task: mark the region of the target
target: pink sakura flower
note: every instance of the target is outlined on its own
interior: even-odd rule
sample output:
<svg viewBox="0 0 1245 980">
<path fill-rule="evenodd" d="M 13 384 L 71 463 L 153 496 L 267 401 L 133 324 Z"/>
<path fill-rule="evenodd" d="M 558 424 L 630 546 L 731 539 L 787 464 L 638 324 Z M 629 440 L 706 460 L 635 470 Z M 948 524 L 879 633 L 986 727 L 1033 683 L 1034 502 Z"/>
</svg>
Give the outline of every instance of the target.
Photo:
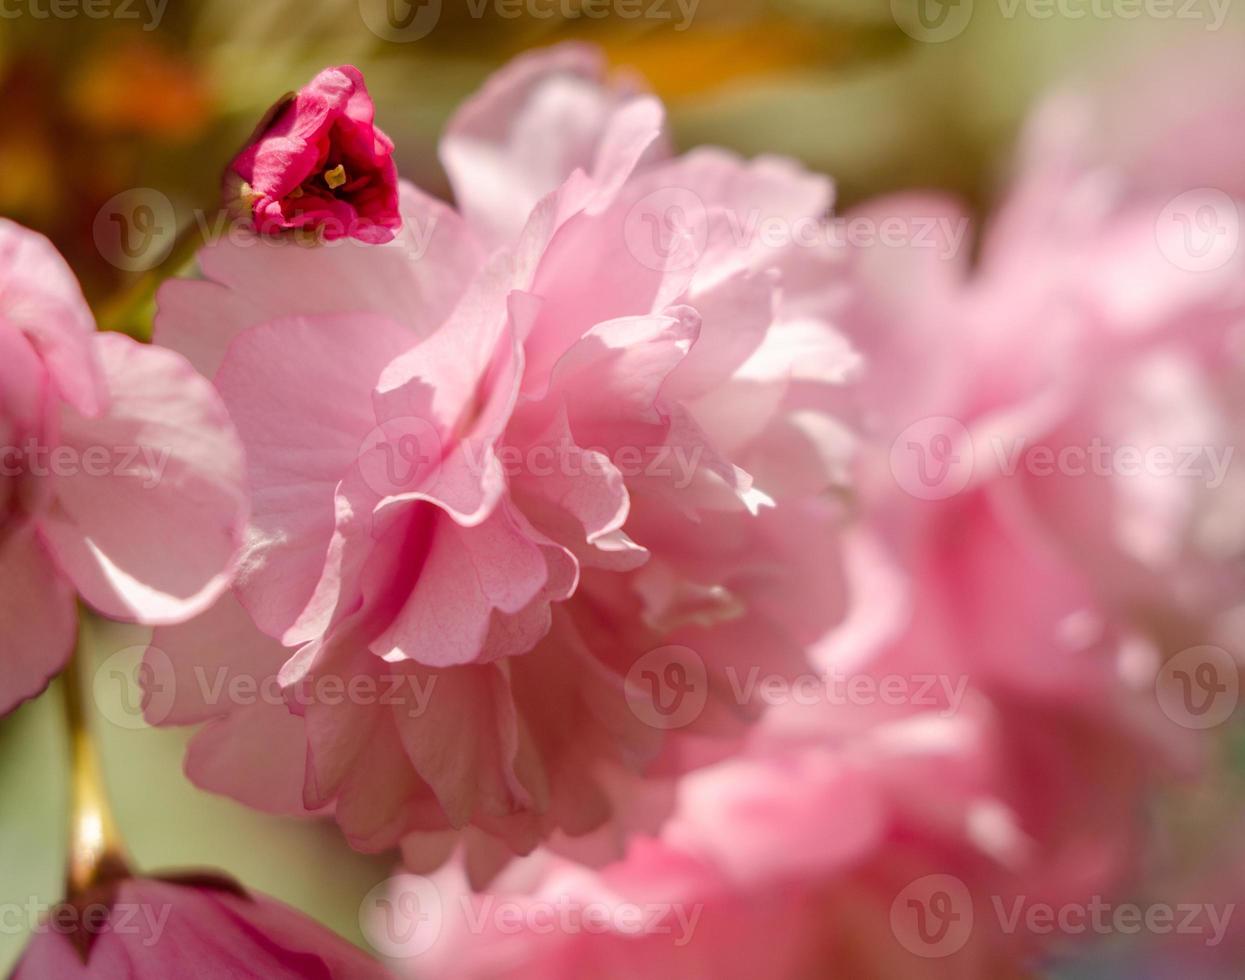
<svg viewBox="0 0 1245 980">
<path fill-rule="evenodd" d="M 359 71 L 351 65 L 323 70 L 304 88 L 280 102 L 227 169 L 225 180 L 226 205 L 262 234 L 271 235 L 296 230 L 317 234 L 328 242 L 350 237 L 369 243 L 389 242 L 401 222 L 392 142 L 374 124 L 374 106 Z"/>
<path fill-rule="evenodd" d="M 756 731 L 742 754 L 681 778 L 674 814 L 656 837 L 634 837 L 623 857 L 594 870 L 546 849 L 510 865 L 483 894 L 474 892 L 460 866 L 451 864 L 427 879 L 402 874 L 391 879 L 390 908 L 412 908 L 411 895 L 434 914 L 432 930 L 408 932 L 408 942 L 387 947 L 393 967 L 407 976 L 435 975 L 464 980 L 577 977 L 605 972 L 664 980 L 690 976 L 794 978 L 820 976 L 1008 977 L 1002 946 L 984 930 L 950 934 L 955 956 L 925 957 L 916 932 L 893 931 L 890 910 L 910 883 L 953 869 L 961 880 L 976 881 L 992 864 L 968 837 L 966 813 L 989 768 L 990 749 L 966 719 L 925 719 L 872 723 L 855 732 L 826 730 L 824 705 L 816 731 Z M 367 932 L 379 934 L 382 923 L 372 922 Z"/>
<path fill-rule="evenodd" d="M 217 394 L 179 355 L 114 334 L 99 334 L 70 268 L 42 236 L 0 219 L 0 519 L 0 715 L 40 692 L 71 655 L 77 632 L 76 594 L 107 616 L 128 621 L 169 624 L 207 609 L 229 586 L 232 559 L 240 544 L 247 513 L 241 447 Z"/>
<path fill-rule="evenodd" d="M 1245 316 L 1245 249 L 1240 244 L 1245 205 L 1245 146 L 1228 120 L 1245 112 L 1245 76 L 1238 62 L 1211 58 L 1196 64 L 1180 60 L 1180 76 L 1206 109 L 1190 119 L 1169 92 L 1139 102 L 1130 99 L 1155 87 L 1151 72 L 1135 76 L 1126 110 L 1119 91 L 1094 99 L 1067 94 L 1051 100 L 1028 130 L 1020 185 L 991 232 L 981 290 L 1002 290 L 1032 263 L 1046 271 L 1033 288 L 1050 291 L 1077 369 L 1068 372 L 1041 441 L 1058 459 L 1074 459 L 1085 444 L 1104 448 L 1090 472 L 1076 479 L 1028 479 L 1022 493 L 1058 545 L 1073 554 L 1111 606 L 1145 622 L 1161 638 L 1164 657 L 1199 644 L 1221 644 L 1244 666 L 1245 654 L 1237 641 L 1245 536 L 1239 503 L 1245 484 L 1240 448 L 1245 416 L 1239 394 L 1243 374 L 1241 324 Z M 1127 154 L 1109 154 L 1099 142 L 1101 131 L 1114 132 Z"/>
<path fill-rule="evenodd" d="M 42 980 L 48 978 L 107 980 L 158 980 L 244 976 L 291 980 L 314 977 L 330 980 L 382 980 L 389 975 L 379 964 L 333 933 L 290 908 L 267 897 L 245 890 L 228 879 L 207 875 L 130 878 L 107 883 L 51 910 L 14 970 L 13 980 Z"/>
<path fill-rule="evenodd" d="M 480 895 L 456 862 L 427 879 L 397 875 L 391 885 L 393 908 L 412 908 L 409 896 L 435 895 L 433 929 L 387 949 L 396 967 L 412 977 L 431 973 L 465 980 L 576 977 L 609 967 L 626 975 L 750 977 L 846 976 L 978 978 L 1027 977 L 1026 965 L 1045 950 L 1051 936 L 1008 925 L 997 909 L 1081 903 L 1117 894 L 1140 852 L 1149 746 L 1089 714 L 1033 698 L 997 696 L 978 675 L 963 674 L 946 652 L 966 638 L 951 627 L 927 580 L 914 580 L 864 528 L 847 541 L 853 612 L 812 654 L 822 696 L 795 688 L 751 731 L 741 753 L 679 777 L 672 814 L 657 833 L 634 837 L 625 855 L 594 870 L 548 848 L 511 865 Z M 998 618 L 1024 614 L 1022 592 L 996 611 Z M 1033 578 L 1029 590 L 1037 596 L 1051 582 Z"/>
<path fill-rule="evenodd" d="M 1245 311 L 1245 251 L 1240 244 L 1245 148 L 1225 120 L 1245 107 L 1245 78 L 1238 67 L 1206 62 L 1188 70 L 1206 110 L 1190 118 L 1172 92 L 1160 92 L 1153 65 L 1114 94 L 1059 94 L 1038 111 L 1022 143 L 1022 167 L 1013 191 L 987 230 L 975 268 L 968 269 L 966 247 L 948 260 L 938 248 L 908 248 L 902 259 L 866 249 L 853 256 L 854 299 L 841 321 L 870 361 L 870 463 L 874 500 L 890 499 L 908 531 L 979 495 L 1012 525 L 1025 526 L 1053 563 L 1067 565 L 1092 619 L 1142 630 L 1164 658 L 1197 643 L 1229 643 L 1241 588 L 1240 559 L 1245 542 L 1238 504 L 1245 481 L 1237 450 L 1242 432 L 1240 326 Z M 859 217 L 941 217 L 948 228 L 968 221 L 952 204 L 909 196 L 873 203 Z"/>
<path fill-rule="evenodd" d="M 1095 156 L 1091 135 L 1102 128 L 1085 108 L 1060 101 L 1041 115 L 1031 136 L 1039 147 L 972 270 L 954 241 L 966 218 L 946 201 L 914 194 L 872 202 L 852 216 L 877 228 L 899 217 L 911 229 L 941 228 L 943 240 L 902 248 L 853 248 L 844 254 L 841 322 L 867 359 L 858 465 L 862 524 L 846 539 L 852 614 L 813 654 L 821 677 L 855 679 L 856 700 L 773 708 L 737 756 L 681 776 L 672 817 L 650 838 L 636 838 L 623 858 L 590 871 L 548 848 L 509 867 L 479 896 L 456 865 L 431 880 L 442 905 L 436 940 L 406 949 L 405 969 L 455 977 L 573 977 L 612 969 L 629 975 L 1021 977 L 1051 946 L 1051 937 L 1008 917 L 1032 905 L 1089 909 L 1094 901 L 1130 900 L 1153 825 L 1148 805 L 1165 780 L 1192 769 L 1204 747 L 1195 711 L 1161 693 L 1163 663 L 1190 643 L 1229 642 L 1239 587 L 1235 527 L 1239 492 L 1176 474 L 1093 469 L 1093 438 L 1110 447 L 1232 447 L 1240 430 L 1240 357 L 1230 329 L 1242 322 L 1241 254 L 1225 248 L 1195 269 L 1218 245 L 1171 237 L 1172 206 L 1217 167 L 1232 210 L 1198 196 L 1184 226 L 1231 231 L 1240 170 L 1224 162 L 1239 141 L 1229 127 L 1184 128 L 1179 144 L 1219 148 L 1192 160 L 1194 178 L 1164 132 L 1126 142 L 1151 148 L 1121 161 Z M 1218 976 L 1232 955 L 1175 943 L 1151 950 L 1145 966 L 1156 977 L 1185 963 Z M 1234 854 L 1226 854 L 1222 874 L 1164 892 L 1159 899 L 1231 905 Z M 926 678 L 932 703 L 918 705 L 917 684 Z M 394 879 L 395 899 L 414 886 L 410 877 Z M 908 696 L 881 701 L 888 682 Z"/>
<path fill-rule="evenodd" d="M 246 443 L 256 505 L 237 591 L 196 623 L 156 633 L 148 717 L 168 723 L 211 722 L 190 746 L 187 769 L 199 784 L 276 813 L 331 812 L 354 846 L 372 851 L 402 843 L 412 867 L 433 867 L 465 839 L 476 881 L 556 832 L 571 838 L 601 827 L 634 793 L 638 774 L 688 764 L 676 751 L 683 733 L 734 734 L 760 707 L 730 685 L 731 672 L 799 670 L 805 646 L 843 614 L 832 488 L 842 479 L 848 440 L 834 406 L 856 358 L 830 327 L 826 250 L 740 241 L 733 218 L 750 214 L 816 225 L 831 202 L 828 182 L 780 159 L 747 162 L 713 149 L 669 158 L 657 101 L 605 78 L 599 55 L 575 45 L 523 57 L 500 73 L 452 120 L 441 149 L 459 203 L 456 211 L 402 184 L 403 231 L 385 247 L 286 248 L 281 242 L 217 243 L 200 252 L 201 280 L 167 283 L 159 296 L 158 336 L 213 377 Z M 208 664 L 226 678 L 258 674 L 278 696 L 243 705 L 195 683 L 194 668 Z"/>
</svg>

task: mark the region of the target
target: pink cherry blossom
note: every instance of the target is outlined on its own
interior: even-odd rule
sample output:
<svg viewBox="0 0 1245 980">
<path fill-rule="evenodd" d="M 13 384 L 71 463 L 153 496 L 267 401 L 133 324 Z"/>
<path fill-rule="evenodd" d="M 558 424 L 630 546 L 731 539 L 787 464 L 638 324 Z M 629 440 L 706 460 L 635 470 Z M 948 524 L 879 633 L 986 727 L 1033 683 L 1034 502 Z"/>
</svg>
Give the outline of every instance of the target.
<svg viewBox="0 0 1245 980">
<path fill-rule="evenodd" d="M 0 714 L 40 692 L 67 661 L 76 637 L 75 594 L 107 616 L 128 621 L 169 624 L 207 609 L 228 587 L 247 514 L 241 447 L 218 396 L 179 355 L 114 334 L 99 334 L 71 271 L 45 238 L 8 221 L 0 221 L 0 474 Z"/>
<path fill-rule="evenodd" d="M 1236 457 L 1241 429 L 1239 324 L 1245 311 L 1245 251 L 1240 245 L 1245 149 L 1226 120 L 1245 106 L 1245 87 L 1238 63 L 1177 61 L 1203 108 L 1193 116 L 1170 86 L 1171 65 L 1148 65 L 1105 92 L 1058 92 L 1038 109 L 1022 140 L 1019 173 L 1003 205 L 986 227 L 975 266 L 969 268 L 967 243 L 949 258 L 938 248 L 907 248 L 902 257 L 864 249 L 852 257 L 853 301 L 840 321 L 869 359 L 870 456 L 871 497 L 891 500 L 905 530 L 978 493 L 1034 533 L 1053 562 L 1068 565 L 1102 620 L 1141 628 L 1168 656 L 1195 643 L 1228 642 L 1242 584 L 1239 558 L 1244 540 L 1236 505 L 1245 475 Z M 907 195 L 867 204 L 858 216 L 937 216 L 953 227 L 968 220 L 953 204 L 924 195 Z M 939 476 L 934 442 L 950 432 L 958 462 L 927 487 L 918 486 L 922 459 Z"/>
<path fill-rule="evenodd" d="M 571 977 L 613 971 L 644 976 L 1029 977 L 1035 963 L 1098 937 L 1029 927 L 1027 907 L 1090 910 L 1095 902 L 1209 903 L 1222 915 L 1239 891 L 1239 847 L 1212 849 L 1214 873 L 1176 882 L 1140 880 L 1150 865 L 1156 790 L 1180 785 L 1210 754 L 1213 738 L 1182 700 L 1164 701 L 1160 681 L 1168 663 L 1203 644 L 1222 643 L 1229 671 L 1238 662 L 1240 507 L 1231 467 L 1217 486 L 1156 466 L 1139 474 L 1126 471 L 1113 454 L 1100 472 L 1088 452 L 1094 440 L 1144 451 L 1158 446 L 1229 449 L 1239 443 L 1242 252 L 1175 237 L 1164 223 L 1181 214 L 1204 229 L 1232 232 L 1231 215 L 1241 213 L 1237 132 L 1208 112 L 1201 127 L 1179 120 L 1179 147 L 1134 119 L 1131 140 L 1118 139 L 1128 117 L 1065 97 L 1044 106 L 1029 132 L 1022 172 L 973 264 L 948 234 L 940 243 L 845 249 L 838 320 L 867 363 L 857 388 L 863 422 L 857 457 L 860 521 L 846 536 L 851 613 L 811 657 L 820 677 L 846 676 L 866 683 L 843 702 L 773 707 L 737 755 L 679 777 L 670 818 L 596 870 L 548 847 L 504 870 L 485 895 L 456 864 L 431 879 L 443 902 L 438 940 L 396 961 L 410 976 L 424 971 L 455 977 Z M 1222 950 L 1207 948 L 1205 935 L 1143 940 L 1144 957 L 1122 956 L 1131 975 L 1227 975 L 1240 939 L 1228 930 Z M 948 232 L 964 226 L 963 212 L 943 199 L 915 194 L 867 202 L 852 216 L 875 227 L 895 218 Z M 919 704 L 910 685 L 923 676 L 965 686 L 932 689 L 933 703 Z M 1218 197 L 1184 197 L 1212 175 L 1232 206 L 1216 211 Z M 1104 152 L 1096 134 L 1115 127 L 1115 142 L 1144 149 L 1123 157 Z M 908 684 L 908 696 L 889 703 L 868 697 L 888 680 Z M 1146 110 L 1188 102 L 1161 84 Z M 559 909 L 597 910 L 592 927 Z"/>
<path fill-rule="evenodd" d="M 733 689 L 729 678 L 756 664 L 782 674 L 801 669 L 804 647 L 843 615 L 835 498 L 851 444 L 836 405 L 858 359 L 828 324 L 828 250 L 739 240 L 732 219 L 753 212 L 787 222 L 820 220 L 830 203 L 829 182 L 779 158 L 747 162 L 715 149 L 668 157 L 660 104 L 631 85 L 609 81 L 596 52 L 567 45 L 524 57 L 502 71 L 451 122 L 441 147 L 458 210 L 402 185 L 403 229 L 392 244 L 304 249 L 266 241 L 214 243 L 199 254 L 203 280 L 168 283 L 159 295 L 158 337 L 212 376 L 246 444 L 255 511 L 236 592 L 196 623 L 156 633 L 151 665 L 166 664 L 164 694 L 152 691 L 147 716 L 168 723 L 210 721 L 189 749 L 188 771 L 199 784 L 276 813 L 331 812 L 355 847 L 375 850 L 401 843 L 412 867 L 434 867 L 465 838 L 476 881 L 556 832 L 576 838 L 621 815 L 648 824 L 662 807 L 633 807 L 639 774 L 689 765 L 678 744 L 693 733 L 732 739 L 761 706 Z M 229 678 L 259 673 L 282 697 L 242 705 L 196 686 L 191 665 L 209 663 Z M 660 713 L 691 692 L 693 708 L 673 725 Z M 259 739 L 271 748 L 259 759 L 248 749 Z"/>
<path fill-rule="evenodd" d="M 852 614 L 812 652 L 818 679 L 851 676 L 855 696 L 783 701 L 770 709 L 738 754 L 680 777 L 671 814 L 656 833 L 634 837 L 624 857 L 591 869 L 550 847 L 511 865 L 481 895 L 457 862 L 425 880 L 395 876 L 392 901 L 433 888 L 440 900 L 434 938 L 412 936 L 408 947 L 389 950 L 399 971 L 462 978 L 577 977 L 610 968 L 627 975 L 753 977 L 846 976 L 980 978 L 1025 977 L 1024 964 L 1042 952 L 1050 937 L 1009 926 L 996 909 L 1089 902 L 1122 887 L 1140 851 L 1151 746 L 1088 712 L 1030 696 L 1002 696 L 978 675 L 957 674 L 945 655 L 965 639 L 943 615 L 939 602 L 963 597 L 922 596 L 930 583 L 913 580 L 876 537 L 863 530 L 848 540 Z M 967 679 L 953 698 L 938 686 L 925 702 L 911 688 L 926 676 Z M 875 696 L 895 680 L 909 684 L 909 696 L 888 703 Z M 1022 592 L 999 615 L 1023 612 Z M 1050 583 L 1033 579 L 1032 596 Z"/>
<path fill-rule="evenodd" d="M 107 980 L 162 980 L 245 976 L 277 978 L 321 977 L 330 980 L 382 980 L 390 974 L 355 947 L 298 912 L 263 895 L 246 891 L 228 879 L 202 875 L 135 878 L 109 883 L 51 910 L 13 972 L 13 980 L 42 980 L 48 978 Z"/>
<path fill-rule="evenodd" d="M 372 243 L 389 242 L 400 223 L 396 169 L 392 160 L 393 144 L 374 124 L 374 106 L 359 70 L 350 65 L 322 70 L 308 85 L 279 103 L 226 171 L 225 203 L 262 234 L 276 234 L 296 229 L 318 234 L 327 242 L 349 237 Z"/>
</svg>

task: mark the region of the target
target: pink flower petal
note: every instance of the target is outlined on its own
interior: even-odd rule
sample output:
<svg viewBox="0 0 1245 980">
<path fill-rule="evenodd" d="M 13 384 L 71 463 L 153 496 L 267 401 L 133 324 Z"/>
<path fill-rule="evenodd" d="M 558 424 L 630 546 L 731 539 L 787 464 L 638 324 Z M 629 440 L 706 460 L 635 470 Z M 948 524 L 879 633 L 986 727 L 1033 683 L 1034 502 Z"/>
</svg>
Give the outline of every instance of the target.
<svg viewBox="0 0 1245 980">
<path fill-rule="evenodd" d="M 240 444 L 216 393 L 182 358 L 171 352 L 141 345 L 119 334 L 102 334 L 94 341 L 111 396 L 108 410 L 98 418 L 88 418 L 67 407 L 62 414 L 62 444 L 73 449 L 80 463 L 71 473 L 52 477 L 57 507 L 41 517 L 40 529 L 60 564 L 87 601 L 113 618 L 154 623 L 180 621 L 209 607 L 231 582 L 231 560 L 240 544 L 247 513 Z M 106 461 L 93 471 L 93 459 Z"/>
<path fill-rule="evenodd" d="M 40 693 L 52 677 L 64 667 L 73 651 L 77 634 L 77 615 L 72 587 L 62 578 L 31 524 L 15 527 L 7 526 L 0 541 L 0 623 L 5 624 L 0 636 L 0 717 L 22 702 Z"/>
<path fill-rule="evenodd" d="M 281 638 L 300 618 L 317 585 L 334 530 L 335 488 L 353 467 L 377 422 L 370 396 L 384 366 L 411 343 L 410 333 L 392 321 L 368 313 L 283 320 L 254 327 L 237 338 L 218 374 L 216 382 L 248 451 L 249 480 L 253 496 L 251 531 L 238 588 L 244 604 L 264 631 Z"/>
</svg>

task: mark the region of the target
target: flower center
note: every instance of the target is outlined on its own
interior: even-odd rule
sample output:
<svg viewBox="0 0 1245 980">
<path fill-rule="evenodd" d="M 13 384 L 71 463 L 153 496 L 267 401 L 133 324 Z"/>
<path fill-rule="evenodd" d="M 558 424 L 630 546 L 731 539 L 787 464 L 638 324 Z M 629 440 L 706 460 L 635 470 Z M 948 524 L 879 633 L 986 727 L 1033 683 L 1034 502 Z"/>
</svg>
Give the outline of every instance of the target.
<svg viewBox="0 0 1245 980">
<path fill-rule="evenodd" d="M 339 163 L 338 165 L 323 172 L 323 177 L 325 182 L 332 191 L 344 185 L 347 181 L 347 177 L 344 165 Z"/>
</svg>

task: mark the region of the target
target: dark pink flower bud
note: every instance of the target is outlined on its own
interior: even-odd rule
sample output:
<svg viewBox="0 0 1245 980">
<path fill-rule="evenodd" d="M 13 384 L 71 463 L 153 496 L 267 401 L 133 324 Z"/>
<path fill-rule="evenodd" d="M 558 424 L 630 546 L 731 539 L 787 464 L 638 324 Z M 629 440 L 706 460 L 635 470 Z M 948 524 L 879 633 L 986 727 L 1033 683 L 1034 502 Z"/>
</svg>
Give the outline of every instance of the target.
<svg viewBox="0 0 1245 980">
<path fill-rule="evenodd" d="M 384 980 L 391 975 L 378 963 L 340 937 L 292 909 L 264 896 L 247 892 L 230 879 L 213 875 L 111 879 L 50 910 L 12 975 L 12 980 L 191 980 L 225 977 L 254 977 L 269 980 Z"/>
<path fill-rule="evenodd" d="M 374 124 L 374 106 L 360 72 L 350 65 L 321 71 L 309 85 L 278 103 L 228 168 L 224 183 L 225 204 L 233 214 L 263 234 L 274 235 L 293 230 L 313 232 L 326 242 L 348 237 L 375 244 L 390 241 L 401 223 L 396 169 L 392 160 L 393 144 Z"/>
</svg>

